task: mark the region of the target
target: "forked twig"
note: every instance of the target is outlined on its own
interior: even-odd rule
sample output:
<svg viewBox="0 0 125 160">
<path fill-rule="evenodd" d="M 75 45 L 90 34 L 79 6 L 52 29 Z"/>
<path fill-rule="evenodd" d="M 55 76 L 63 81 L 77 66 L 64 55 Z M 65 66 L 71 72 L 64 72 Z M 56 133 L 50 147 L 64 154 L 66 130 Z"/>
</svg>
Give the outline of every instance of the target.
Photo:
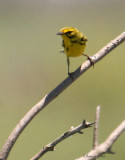
<svg viewBox="0 0 125 160">
<path fill-rule="evenodd" d="M 95 122 L 90 123 L 84 120 L 82 124 L 74 128 L 75 127 L 71 127 L 71 129 L 63 134 L 58 138 L 41 149 L 35 156 L 30 159 L 31 160 L 37 160 L 41 157 L 47 152 L 50 151 L 54 151 L 54 147 L 59 143 L 69 137 L 77 133 L 83 134 L 84 133 L 80 130 L 85 129 L 91 127 Z"/>
<path fill-rule="evenodd" d="M 89 152 L 85 155 L 75 160 L 94 160 L 94 159 L 99 157 L 104 154 L 107 153 L 113 154 L 114 152 L 111 151 L 111 148 L 115 142 L 119 137 L 125 130 L 125 120 L 109 135 L 109 136 L 103 143 L 99 145 L 94 149 Z"/>
</svg>

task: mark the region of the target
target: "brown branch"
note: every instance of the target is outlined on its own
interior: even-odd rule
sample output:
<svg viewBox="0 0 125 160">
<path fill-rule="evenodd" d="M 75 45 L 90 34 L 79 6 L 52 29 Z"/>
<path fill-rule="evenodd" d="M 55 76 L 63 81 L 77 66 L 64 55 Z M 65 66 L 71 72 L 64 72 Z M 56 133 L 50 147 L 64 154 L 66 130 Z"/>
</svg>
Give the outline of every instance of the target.
<svg viewBox="0 0 125 160">
<path fill-rule="evenodd" d="M 95 160 L 93 159 L 97 158 L 106 153 L 113 153 L 111 150 L 111 148 L 115 142 L 119 137 L 125 130 L 125 119 L 110 135 L 105 141 L 94 149 L 92 150 L 88 153 L 82 157 L 81 157 L 75 160 Z"/>
<path fill-rule="evenodd" d="M 96 116 L 95 121 L 94 130 L 93 143 L 93 149 L 95 149 L 98 145 L 98 128 L 99 124 L 100 110 L 100 106 L 97 106 L 96 111 Z"/>
<path fill-rule="evenodd" d="M 10 135 L 3 146 L 2 150 L 0 152 L 0 160 L 6 160 L 14 144 L 24 129 L 35 116 L 45 107 L 61 93 L 69 86 L 78 78 L 87 70 L 92 66 L 92 65 L 88 59 L 87 61 L 82 64 L 74 73 L 72 76 L 73 76 L 73 79 L 69 77 L 67 78 L 54 89 L 41 100 L 34 106 L 31 109 L 20 121 L 11 133 Z M 97 62 L 105 56 L 115 48 L 123 42 L 125 41 L 125 32 L 123 32 L 115 39 L 108 44 L 106 46 L 93 56 L 95 60 L 95 64 Z"/>
<path fill-rule="evenodd" d="M 54 147 L 59 143 L 69 137 L 77 133 L 83 134 L 84 133 L 80 130 L 85 129 L 90 127 L 96 122 L 90 123 L 84 120 L 82 124 L 74 128 L 75 127 L 71 127 L 71 129 L 63 134 L 58 138 L 41 149 L 35 156 L 30 159 L 31 160 L 37 160 L 43 156 L 43 155 L 49 151 L 54 151 Z"/>
</svg>

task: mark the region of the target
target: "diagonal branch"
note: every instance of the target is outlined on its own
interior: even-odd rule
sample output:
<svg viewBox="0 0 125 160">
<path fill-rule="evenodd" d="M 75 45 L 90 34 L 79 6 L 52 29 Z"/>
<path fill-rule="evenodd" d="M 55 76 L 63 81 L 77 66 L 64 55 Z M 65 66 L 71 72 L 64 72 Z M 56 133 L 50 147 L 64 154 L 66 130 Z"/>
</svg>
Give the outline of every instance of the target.
<svg viewBox="0 0 125 160">
<path fill-rule="evenodd" d="M 49 151 L 54 151 L 54 147 L 59 143 L 69 137 L 77 133 L 83 134 L 84 133 L 80 130 L 85 129 L 90 127 L 96 122 L 90 123 L 84 120 L 82 124 L 74 128 L 75 127 L 71 127 L 71 129 L 63 134 L 58 138 L 41 149 L 35 156 L 30 159 L 31 160 L 37 160 L 43 156 L 43 155 Z"/>
<path fill-rule="evenodd" d="M 92 150 L 88 153 L 82 157 L 81 157 L 75 160 L 94 160 L 94 159 L 99 157 L 105 153 L 113 153 L 111 150 L 111 148 L 112 146 L 119 137 L 125 130 L 125 120 L 109 135 L 109 136 L 105 141 L 94 149 Z"/>
<path fill-rule="evenodd" d="M 88 59 L 87 61 L 82 64 L 74 73 L 73 75 L 73 79 L 72 79 L 69 77 L 67 78 L 54 89 L 41 100 L 34 106 L 31 109 L 20 121 L 11 133 L 4 145 L 1 151 L 0 152 L 0 160 L 6 160 L 9 155 L 10 152 L 13 146 L 17 139 L 24 129 L 35 116 L 45 107 L 60 94 L 69 86 L 78 78 L 87 70 L 92 66 L 92 65 Z M 125 32 L 123 32 L 115 39 L 108 44 L 93 56 L 95 60 L 95 64 L 97 62 L 105 56 L 115 48 L 123 42 L 125 41 Z"/>
</svg>

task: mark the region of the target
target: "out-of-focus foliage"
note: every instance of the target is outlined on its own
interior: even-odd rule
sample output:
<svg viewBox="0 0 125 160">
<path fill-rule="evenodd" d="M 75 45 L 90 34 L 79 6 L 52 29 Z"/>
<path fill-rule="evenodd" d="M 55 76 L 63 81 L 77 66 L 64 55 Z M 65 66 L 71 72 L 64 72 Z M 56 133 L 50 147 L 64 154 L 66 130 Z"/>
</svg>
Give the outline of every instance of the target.
<svg viewBox="0 0 125 160">
<path fill-rule="evenodd" d="M 66 58 L 64 54 L 58 53 L 61 49 L 61 38 L 56 35 L 60 28 L 67 26 L 77 27 L 81 31 L 87 36 L 88 42 L 86 50 L 86 54 L 92 55 L 125 30 L 125 21 L 124 12 L 125 0 L 101 0 L 103 1 L 94 0 L 90 1 L 86 0 L 83 1 L 79 0 L 41 0 L 43 1 L 35 0 L 24 0 L 20 1 L 16 0 L 1 0 L 0 3 L 0 149 L 10 133 L 18 122 L 30 108 L 46 94 L 52 90 L 58 84 L 67 77 L 67 69 Z M 30 158 L 41 148 L 48 143 L 70 128 L 71 124 L 75 126 L 82 122 L 83 118 L 89 121 L 94 121 L 96 107 L 98 104 L 102 105 L 99 132 L 99 141 L 102 142 L 125 117 L 125 61 L 125 44 L 123 43 L 105 58 L 88 71 L 59 96 L 41 112 L 39 114 L 24 131 L 17 141 L 9 157 L 9 160 L 25 160 Z M 53 160 L 58 159 L 62 160 L 67 159 L 74 159 L 88 152 L 92 147 L 92 140 L 93 132 L 92 127 L 84 131 L 85 135 L 75 135 L 70 138 L 56 147 L 56 151 L 51 152 L 44 156 L 43 160 Z M 116 143 L 113 148 L 117 155 L 106 155 L 105 160 L 124 159 L 125 136 L 123 134 Z M 85 56 L 77 58 L 71 59 L 71 71 L 75 70 L 85 59 Z"/>
</svg>

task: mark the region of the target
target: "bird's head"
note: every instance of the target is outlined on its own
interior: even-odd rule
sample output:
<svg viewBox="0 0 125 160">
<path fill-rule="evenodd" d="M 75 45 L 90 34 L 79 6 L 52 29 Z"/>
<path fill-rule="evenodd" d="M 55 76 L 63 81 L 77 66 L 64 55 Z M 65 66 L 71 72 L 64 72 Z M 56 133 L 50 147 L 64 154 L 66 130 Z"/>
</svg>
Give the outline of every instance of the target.
<svg viewBox="0 0 125 160">
<path fill-rule="evenodd" d="M 60 32 L 57 33 L 57 35 L 61 35 L 63 39 L 68 41 L 72 40 L 73 41 L 87 41 L 87 37 L 82 34 L 82 33 L 78 31 L 78 29 L 71 27 L 65 27 L 61 29 Z"/>
<path fill-rule="evenodd" d="M 71 27 L 64 27 L 66 28 L 63 28 L 60 30 L 61 31 L 57 33 L 57 35 L 61 35 L 62 37 L 66 36 L 71 39 L 71 38 L 76 37 L 79 31 L 75 28 Z"/>
</svg>

